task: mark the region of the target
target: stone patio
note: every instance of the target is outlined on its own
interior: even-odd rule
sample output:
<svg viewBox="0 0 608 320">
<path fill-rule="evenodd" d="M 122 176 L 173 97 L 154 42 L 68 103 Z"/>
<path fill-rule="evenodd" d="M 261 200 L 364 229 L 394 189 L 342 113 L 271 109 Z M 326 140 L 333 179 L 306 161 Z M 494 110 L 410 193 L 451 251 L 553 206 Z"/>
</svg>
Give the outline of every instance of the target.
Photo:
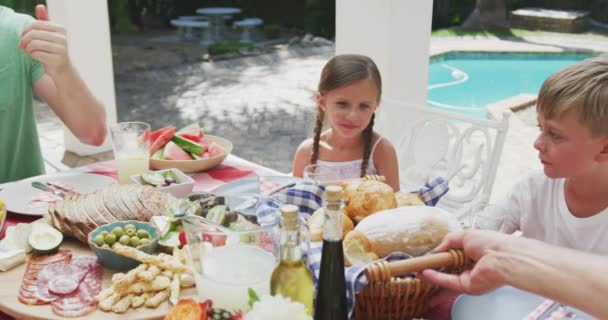
<svg viewBox="0 0 608 320">
<path fill-rule="evenodd" d="M 224 137 L 234 142 L 234 154 L 282 172 L 291 172 L 291 161 L 297 145 L 311 134 L 315 108 L 313 97 L 322 65 L 334 54 L 334 45 L 310 44 L 276 45 L 270 50 L 246 57 L 212 61 L 205 60 L 203 52 L 193 46 L 190 56 L 177 49 L 167 50 L 177 56 L 176 63 L 154 68 L 144 66 L 122 72 L 115 72 L 117 111 L 119 121 L 139 120 L 149 122 L 154 129 L 170 124 L 180 127 L 197 120 L 207 133 Z M 608 52 L 608 42 L 604 36 L 600 42 L 596 36 L 565 36 L 556 33 L 555 36 L 506 39 L 484 37 L 432 38 L 430 51 L 431 55 L 453 50 L 464 51 L 559 51 L 572 49 Z M 522 118 L 513 115 L 494 189 L 493 199 L 503 196 L 517 179 L 531 170 L 541 167 L 532 144 L 538 130 L 528 118 L 536 116 L 529 110 Z M 44 156 L 48 161 L 47 172 L 112 158 L 111 152 L 84 158 L 64 152 L 62 124 L 43 102 L 37 102 L 38 127 Z M 507 109 L 517 103 L 506 101 L 494 107 Z M 141 46 L 157 46 L 148 42 Z M 120 68 L 120 61 L 114 65 Z"/>
</svg>

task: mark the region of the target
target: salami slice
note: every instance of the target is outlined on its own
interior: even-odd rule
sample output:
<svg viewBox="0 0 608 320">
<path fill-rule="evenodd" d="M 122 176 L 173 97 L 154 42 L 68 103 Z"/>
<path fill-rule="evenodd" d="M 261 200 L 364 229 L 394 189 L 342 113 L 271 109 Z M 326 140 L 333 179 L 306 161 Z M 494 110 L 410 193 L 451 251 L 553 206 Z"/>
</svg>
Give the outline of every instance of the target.
<svg viewBox="0 0 608 320">
<path fill-rule="evenodd" d="M 39 281 L 39 274 L 48 266 L 58 263 L 62 263 L 64 264 L 70 260 L 72 255 L 70 250 L 59 250 L 58 252 L 52 255 L 33 255 L 29 257 L 21 287 L 19 291 L 18 300 L 23 303 L 33 305 L 43 304 L 53 298 L 42 288 L 45 281 Z M 44 299 L 38 299 L 38 296 Z M 40 289 L 41 293 L 37 293 Z"/>
<path fill-rule="evenodd" d="M 52 302 L 51 303 L 53 311 L 58 315 L 68 317 L 81 316 L 90 312 L 95 309 L 97 304 L 87 284 L 83 280 L 80 284 L 77 290 L 72 293 Z"/>
<path fill-rule="evenodd" d="M 35 297 L 39 300 L 45 303 L 48 303 L 56 300 L 60 298 L 59 296 L 54 294 L 50 292 L 49 288 L 48 283 L 46 283 L 39 285 L 36 292 L 35 293 Z"/>
<path fill-rule="evenodd" d="M 48 282 L 48 287 L 50 292 L 55 294 L 62 295 L 66 295 L 72 292 L 78 288 L 80 281 L 77 277 L 63 276 L 59 276 L 52 279 Z"/>
</svg>

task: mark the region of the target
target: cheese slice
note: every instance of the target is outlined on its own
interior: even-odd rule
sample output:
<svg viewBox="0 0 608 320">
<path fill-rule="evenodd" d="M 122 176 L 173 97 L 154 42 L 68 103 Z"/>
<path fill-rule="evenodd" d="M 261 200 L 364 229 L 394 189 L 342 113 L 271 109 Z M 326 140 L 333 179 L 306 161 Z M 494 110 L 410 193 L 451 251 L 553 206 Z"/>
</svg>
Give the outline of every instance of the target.
<svg viewBox="0 0 608 320">
<path fill-rule="evenodd" d="M 26 255 L 25 250 L 21 249 L 13 249 L 15 250 L 0 251 L 0 271 L 6 271 L 11 269 L 17 266 L 26 261 Z"/>
</svg>

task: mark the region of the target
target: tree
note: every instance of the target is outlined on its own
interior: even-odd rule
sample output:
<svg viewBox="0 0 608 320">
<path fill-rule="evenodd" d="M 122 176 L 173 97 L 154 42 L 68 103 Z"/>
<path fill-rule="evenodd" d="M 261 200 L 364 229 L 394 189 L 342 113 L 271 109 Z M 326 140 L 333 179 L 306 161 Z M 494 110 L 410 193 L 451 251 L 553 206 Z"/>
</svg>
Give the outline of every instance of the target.
<svg viewBox="0 0 608 320">
<path fill-rule="evenodd" d="M 505 0 L 476 0 L 476 4 L 475 8 L 462 25 L 463 28 L 473 29 L 490 28 L 488 29 L 504 28 L 508 27 L 509 23 L 508 24 Z"/>
</svg>

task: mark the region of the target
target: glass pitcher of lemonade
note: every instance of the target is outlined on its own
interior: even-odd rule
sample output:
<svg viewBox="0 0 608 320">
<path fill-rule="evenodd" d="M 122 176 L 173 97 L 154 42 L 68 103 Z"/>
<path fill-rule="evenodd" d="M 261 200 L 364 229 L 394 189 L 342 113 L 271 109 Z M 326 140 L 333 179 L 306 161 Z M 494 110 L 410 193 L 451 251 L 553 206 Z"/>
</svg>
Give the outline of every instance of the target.
<svg viewBox="0 0 608 320">
<path fill-rule="evenodd" d="M 280 232 L 279 223 L 281 202 L 271 198 L 257 195 L 225 195 L 208 197 L 198 200 L 196 214 L 181 217 L 188 243 L 186 251 L 189 265 L 194 274 L 199 300 L 211 299 L 216 307 L 235 311 L 248 309 L 248 289 L 253 288 L 259 296 L 270 294 L 270 281 L 272 273 L 279 261 L 280 251 Z"/>
</svg>

